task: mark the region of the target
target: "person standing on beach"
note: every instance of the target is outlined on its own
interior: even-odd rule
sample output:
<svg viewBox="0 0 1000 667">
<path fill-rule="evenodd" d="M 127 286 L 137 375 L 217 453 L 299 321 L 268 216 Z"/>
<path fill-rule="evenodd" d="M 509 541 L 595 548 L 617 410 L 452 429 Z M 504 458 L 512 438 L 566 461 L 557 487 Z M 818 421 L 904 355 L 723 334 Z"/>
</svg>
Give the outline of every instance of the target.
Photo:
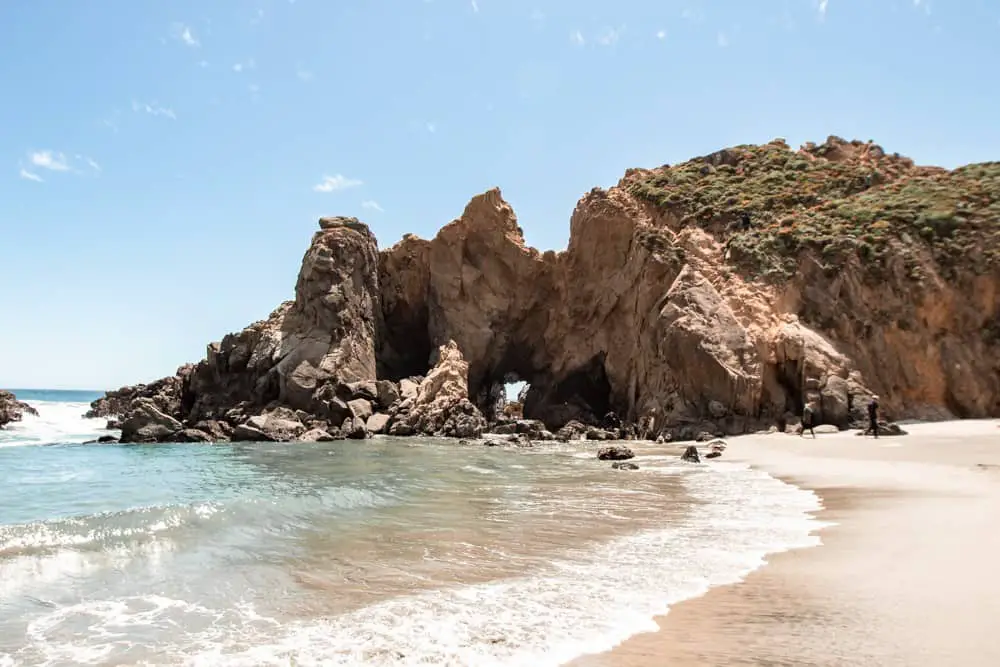
<svg viewBox="0 0 1000 667">
<path fill-rule="evenodd" d="M 802 427 L 800 433 L 800 437 L 804 437 L 805 431 L 808 429 L 815 440 L 816 436 L 814 429 L 814 407 L 812 402 L 807 402 L 803 408 L 802 419 Z"/>
<path fill-rule="evenodd" d="M 877 440 L 878 436 L 878 432 L 879 428 L 878 424 L 879 402 L 879 398 L 877 395 L 873 395 L 868 405 L 869 429 Z"/>
</svg>

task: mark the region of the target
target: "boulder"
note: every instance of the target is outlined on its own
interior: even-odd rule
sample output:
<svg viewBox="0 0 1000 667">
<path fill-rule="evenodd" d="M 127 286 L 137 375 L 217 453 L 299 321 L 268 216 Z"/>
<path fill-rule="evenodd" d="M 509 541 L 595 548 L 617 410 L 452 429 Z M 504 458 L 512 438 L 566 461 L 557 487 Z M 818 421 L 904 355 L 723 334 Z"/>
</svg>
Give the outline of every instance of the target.
<svg viewBox="0 0 1000 667">
<path fill-rule="evenodd" d="M 692 445 L 687 447 L 681 456 L 681 460 L 686 462 L 699 463 L 701 462 L 701 458 L 697 447 Z"/>
<path fill-rule="evenodd" d="M 344 383 L 338 386 L 338 395 L 350 402 L 356 399 L 363 399 L 370 402 L 374 402 L 378 400 L 378 386 L 376 381 L 370 380 Z"/>
<path fill-rule="evenodd" d="M 840 429 L 836 426 L 832 424 L 821 424 L 814 427 L 813 431 L 817 434 L 835 434 L 840 432 Z"/>
<path fill-rule="evenodd" d="M 376 399 L 378 407 L 382 410 L 388 410 L 394 404 L 402 399 L 401 393 L 397 384 L 389 380 L 380 380 L 376 383 L 377 395 Z"/>
<path fill-rule="evenodd" d="M 639 466 L 633 462 L 627 461 L 616 461 L 610 466 L 614 469 L 623 470 L 638 470 Z"/>
<path fill-rule="evenodd" d="M 126 409 L 119 441 L 125 443 L 142 443 L 163 442 L 169 440 L 171 435 L 182 430 L 183 426 L 177 419 L 161 411 L 153 399 L 146 397 L 140 397 L 132 401 Z"/>
<path fill-rule="evenodd" d="M 344 422 L 340 430 L 346 438 L 359 440 L 366 439 L 369 435 L 365 421 L 357 417 L 349 417 Z"/>
<path fill-rule="evenodd" d="M 267 442 L 274 441 L 272 437 L 263 431 L 249 424 L 240 424 L 234 428 L 231 437 L 232 441 L 237 442 Z"/>
<path fill-rule="evenodd" d="M 336 438 L 327 431 L 322 429 L 310 429 L 299 436 L 298 441 L 303 442 L 327 442 L 336 440 Z"/>
<path fill-rule="evenodd" d="M 278 407 L 266 413 L 249 418 L 244 424 L 252 429 L 266 434 L 269 440 L 283 442 L 296 440 L 306 429 L 305 425 L 299 420 L 295 412 L 286 408 Z"/>
<path fill-rule="evenodd" d="M 381 413 L 375 413 L 367 419 L 366 426 L 367 431 L 374 434 L 381 434 L 386 431 L 390 421 L 390 417 L 388 415 Z"/>
<path fill-rule="evenodd" d="M 556 434 L 556 439 L 563 441 L 567 441 L 585 439 L 590 427 L 576 420 L 571 420 L 561 427 Z"/>
<path fill-rule="evenodd" d="M 358 398 L 348 401 L 347 405 L 352 416 L 357 419 L 366 420 L 373 415 L 372 403 L 367 398 Z"/>
<path fill-rule="evenodd" d="M 419 392 L 419 384 L 412 379 L 407 378 L 400 381 L 399 388 L 401 400 L 412 399 L 416 399 Z"/>
<path fill-rule="evenodd" d="M 186 428 L 172 435 L 171 439 L 173 442 L 186 443 L 203 443 L 212 442 L 212 438 L 207 432 L 192 428 Z"/>
<path fill-rule="evenodd" d="M 597 458 L 600 460 L 607 460 L 618 461 L 630 459 L 635 457 L 634 453 L 630 448 L 619 445 L 603 447 L 597 451 Z"/>
<path fill-rule="evenodd" d="M 208 435 L 210 442 L 225 442 L 229 440 L 234 429 L 228 423 L 215 420 L 203 420 L 193 424 L 193 429 L 200 431 Z"/>
<path fill-rule="evenodd" d="M 890 422 L 880 421 L 878 425 L 879 430 L 878 432 L 879 436 L 897 436 L 908 435 L 908 433 L 897 424 Z M 863 429 L 857 433 L 858 436 L 871 435 L 870 433 L 867 434 Z"/>
</svg>

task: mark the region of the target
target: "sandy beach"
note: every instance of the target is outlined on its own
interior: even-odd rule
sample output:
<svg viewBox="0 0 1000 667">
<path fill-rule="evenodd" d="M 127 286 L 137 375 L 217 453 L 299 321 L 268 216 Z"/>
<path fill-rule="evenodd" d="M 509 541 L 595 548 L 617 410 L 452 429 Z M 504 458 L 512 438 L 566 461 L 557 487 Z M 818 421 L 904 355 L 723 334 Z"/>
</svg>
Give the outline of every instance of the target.
<svg viewBox="0 0 1000 667">
<path fill-rule="evenodd" d="M 635 636 L 611 652 L 576 660 L 573 667 L 770 665 L 993 666 L 1000 662 L 1000 420 L 904 425 L 909 435 L 875 440 L 848 433 L 820 435 L 816 440 L 777 434 L 732 438 L 725 457 L 745 461 L 785 480 L 817 492 L 825 508 L 818 517 L 831 524 L 820 531 L 823 546 L 772 555 L 766 565 L 738 584 L 714 589 L 705 596 L 679 604 L 658 621 L 661 631 Z"/>
</svg>

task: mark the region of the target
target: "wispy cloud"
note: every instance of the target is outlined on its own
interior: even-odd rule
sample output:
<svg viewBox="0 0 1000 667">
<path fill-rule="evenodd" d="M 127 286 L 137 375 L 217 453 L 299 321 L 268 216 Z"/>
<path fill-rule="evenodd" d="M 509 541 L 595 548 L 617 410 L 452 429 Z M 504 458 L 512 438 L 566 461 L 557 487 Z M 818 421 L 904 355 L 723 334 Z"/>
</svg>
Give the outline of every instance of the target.
<svg viewBox="0 0 1000 667">
<path fill-rule="evenodd" d="M 436 133 L 437 128 L 434 122 L 429 122 L 427 123 L 426 124 L 426 130 L 430 133 Z"/>
<path fill-rule="evenodd" d="M 536 8 L 531 11 L 529 15 L 529 19 L 536 28 L 540 28 L 544 24 L 546 17 L 545 13 L 540 10 Z"/>
<path fill-rule="evenodd" d="M 79 154 L 76 154 L 75 158 L 85 163 L 94 171 L 99 173 L 103 171 L 100 165 L 93 159 L 87 156 Z"/>
<path fill-rule="evenodd" d="M 384 212 L 384 210 L 379 204 L 379 203 L 373 200 L 362 201 L 361 207 L 365 209 L 380 212 Z"/>
<path fill-rule="evenodd" d="M 828 0 L 819 0 L 818 6 L 818 10 L 821 18 L 825 18 L 827 12 L 828 6 Z"/>
<path fill-rule="evenodd" d="M 472 10 L 475 14 L 479 12 L 479 6 L 477 0 L 471 0 L 471 6 Z"/>
<path fill-rule="evenodd" d="M 363 183 L 361 180 L 348 178 L 340 174 L 333 175 L 335 176 L 324 175 L 321 181 L 313 186 L 313 190 L 317 192 L 327 193 L 344 190 L 361 186 Z"/>
<path fill-rule="evenodd" d="M 609 47 L 614 45 L 619 41 L 622 30 L 621 28 L 617 29 L 608 27 L 597 37 L 597 43 L 601 46 Z"/>
<path fill-rule="evenodd" d="M 721 48 L 727 48 L 729 45 L 729 39 L 725 32 L 720 31 L 717 35 L 717 45 Z"/>
<path fill-rule="evenodd" d="M 666 37 L 666 31 L 661 29 L 656 32 L 655 35 L 658 40 L 664 40 Z"/>
<path fill-rule="evenodd" d="M 303 68 L 299 68 L 296 72 L 296 76 L 299 80 L 304 81 L 311 81 L 314 76 L 312 72 Z"/>
<path fill-rule="evenodd" d="M 121 115 L 120 110 L 116 109 L 110 115 L 102 120 L 102 124 L 109 128 L 116 134 L 119 130 L 119 123 Z"/>
<path fill-rule="evenodd" d="M 263 21 L 265 13 L 263 8 L 258 8 L 254 16 L 250 21 L 251 25 L 259 24 Z"/>
<path fill-rule="evenodd" d="M 40 169 L 58 173 L 90 174 L 99 174 L 103 169 L 93 158 L 77 153 L 72 161 L 65 153 L 46 149 L 28 152 L 28 167 L 23 163 L 19 164 L 19 174 L 21 178 L 38 182 L 44 182 L 35 170 Z"/>
<path fill-rule="evenodd" d="M 171 30 L 173 37 L 189 47 L 197 47 L 201 45 L 190 26 L 178 22 L 173 24 Z"/>
<path fill-rule="evenodd" d="M 59 153 L 48 150 L 44 150 L 30 153 L 29 158 L 32 165 L 53 171 L 69 171 L 70 168 L 66 157 L 63 153 Z"/>
<path fill-rule="evenodd" d="M 254 58 L 250 58 L 243 62 L 238 62 L 232 66 L 233 72 L 240 73 L 246 70 L 251 70 L 255 68 L 256 64 Z"/>
<path fill-rule="evenodd" d="M 160 116 L 168 118 L 172 120 L 176 120 L 176 114 L 172 109 L 160 106 L 157 102 L 147 103 L 143 103 L 133 100 L 132 103 L 132 108 L 134 112 L 143 112 L 155 116 Z"/>
<path fill-rule="evenodd" d="M 583 46 L 587 43 L 583 35 L 580 30 L 576 30 L 570 33 L 570 37 L 571 41 L 578 46 Z"/>
</svg>

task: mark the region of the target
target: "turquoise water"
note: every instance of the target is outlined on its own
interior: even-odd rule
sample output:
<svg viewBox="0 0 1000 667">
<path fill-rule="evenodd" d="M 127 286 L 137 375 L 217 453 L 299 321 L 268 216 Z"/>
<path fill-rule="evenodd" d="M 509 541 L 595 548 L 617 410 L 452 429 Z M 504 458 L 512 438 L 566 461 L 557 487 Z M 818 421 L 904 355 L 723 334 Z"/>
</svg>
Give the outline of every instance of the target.
<svg viewBox="0 0 1000 667">
<path fill-rule="evenodd" d="M 19 389 L 13 388 L 8 390 L 16 395 L 19 400 L 28 402 L 33 401 L 75 403 L 89 403 L 101 397 L 104 392 L 96 390 L 64 390 L 42 389 Z"/>
<path fill-rule="evenodd" d="M 104 423 L 81 419 L 87 401 L 53 401 L 49 393 L 26 398 L 41 411 L 0 440 L 0 665 L 559 665 L 583 653 L 605 650 L 634 633 L 655 628 L 651 619 L 675 602 L 736 579 L 759 565 L 765 553 L 815 543 L 809 511 L 818 507 L 813 495 L 736 464 L 694 466 L 678 462 L 675 451 L 638 444 L 640 472 L 612 471 L 586 442 L 526 449 L 509 449 L 417 438 L 306 444 L 84 445 L 79 440 L 100 431 Z"/>
</svg>

